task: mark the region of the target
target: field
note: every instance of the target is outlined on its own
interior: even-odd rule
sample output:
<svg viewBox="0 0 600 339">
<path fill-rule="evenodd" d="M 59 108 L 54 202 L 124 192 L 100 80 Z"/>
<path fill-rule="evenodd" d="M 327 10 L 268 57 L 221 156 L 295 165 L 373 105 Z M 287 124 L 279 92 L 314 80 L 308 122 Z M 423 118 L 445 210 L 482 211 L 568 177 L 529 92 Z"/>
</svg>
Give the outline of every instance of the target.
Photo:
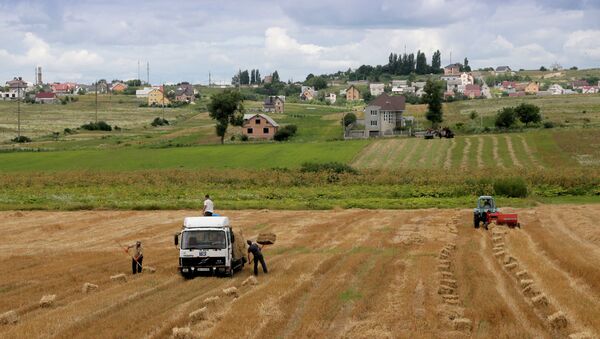
<svg viewBox="0 0 600 339">
<path fill-rule="evenodd" d="M 489 231 L 473 229 L 470 209 L 400 211 L 381 210 L 291 211 L 225 211 L 235 225 L 250 239 L 264 231 L 277 232 L 278 242 L 264 251 L 270 274 L 258 276 L 258 285 L 241 285 L 251 273 L 247 267 L 233 278 L 199 277 L 185 281 L 177 272 L 177 252 L 172 243 L 172 235 L 180 229 L 182 218 L 197 211 L 168 211 L 0 212 L 3 233 L 0 237 L 0 262 L 4 272 L 0 277 L 0 312 L 15 310 L 21 319 L 14 325 L 0 325 L 0 336 L 14 338 L 49 337 L 169 337 L 174 327 L 189 327 L 198 337 L 319 337 L 388 338 L 395 337 L 512 337 L 560 338 L 583 332 L 594 338 L 600 334 L 600 232 L 595 224 L 600 215 L 598 205 L 563 206 L 553 205 L 518 210 L 523 229 L 493 228 Z M 116 243 L 130 243 L 138 238 L 145 246 L 144 264 L 158 269 L 155 274 L 130 275 L 130 261 Z M 192 322 L 187 314 L 206 305 L 208 312 L 206 320 Z M 50 308 L 40 308 L 40 297 L 56 293 L 56 301 Z M 122 272 L 128 274 L 126 283 L 111 282 L 109 277 Z M 222 290 L 232 286 L 239 288 L 239 298 L 225 295 Z M 81 292 L 84 283 L 98 284 L 98 289 L 88 294 Z M 218 302 L 206 304 L 205 299 L 219 296 Z M 551 317 L 560 311 L 564 317 Z"/>
</svg>

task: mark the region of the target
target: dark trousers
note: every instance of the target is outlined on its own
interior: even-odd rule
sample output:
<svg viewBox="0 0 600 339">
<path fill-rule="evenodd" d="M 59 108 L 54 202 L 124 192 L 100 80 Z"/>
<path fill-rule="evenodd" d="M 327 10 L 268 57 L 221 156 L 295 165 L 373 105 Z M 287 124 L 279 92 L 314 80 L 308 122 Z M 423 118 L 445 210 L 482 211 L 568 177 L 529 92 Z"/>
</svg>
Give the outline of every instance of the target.
<svg viewBox="0 0 600 339">
<path fill-rule="evenodd" d="M 267 267 L 263 256 L 261 255 L 262 256 L 254 257 L 254 275 L 258 275 L 258 262 L 260 261 L 262 268 L 264 273 L 268 273 Z"/>
<path fill-rule="evenodd" d="M 132 273 L 134 274 L 143 272 L 142 271 L 142 266 L 143 256 L 140 256 L 136 263 L 136 260 L 132 258 Z M 139 266 L 138 264 L 139 262 Z"/>
<path fill-rule="evenodd" d="M 209 211 L 205 212 L 204 211 L 204 216 L 212 216 L 213 214 L 213 212 L 207 212 Z"/>
</svg>

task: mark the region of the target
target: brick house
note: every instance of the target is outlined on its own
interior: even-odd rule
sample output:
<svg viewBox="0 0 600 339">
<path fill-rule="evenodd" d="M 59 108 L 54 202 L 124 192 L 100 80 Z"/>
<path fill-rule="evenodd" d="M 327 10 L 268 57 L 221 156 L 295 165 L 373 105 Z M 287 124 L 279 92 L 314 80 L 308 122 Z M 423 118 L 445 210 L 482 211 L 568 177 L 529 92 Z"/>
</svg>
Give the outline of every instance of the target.
<svg viewBox="0 0 600 339">
<path fill-rule="evenodd" d="M 354 101 L 359 100 L 361 99 L 360 92 L 354 85 L 351 85 L 350 87 L 346 89 L 346 100 L 349 101 Z"/>
<path fill-rule="evenodd" d="M 119 82 L 112 85 L 111 90 L 113 92 L 124 92 L 127 88 L 128 87 L 126 84 L 122 83 Z"/>
<path fill-rule="evenodd" d="M 285 103 L 285 97 L 279 96 L 270 96 L 266 98 L 265 99 L 263 105 L 263 110 L 266 112 L 284 113 Z"/>
<path fill-rule="evenodd" d="M 537 82 L 531 82 L 525 87 L 524 92 L 528 94 L 535 94 L 539 92 L 539 83 Z"/>
<path fill-rule="evenodd" d="M 265 114 L 244 114 L 244 122 L 242 130 L 242 134 L 246 136 L 251 139 L 261 139 L 268 140 L 273 139 L 273 137 L 279 128 L 279 124 L 275 122 L 272 118 Z"/>
<path fill-rule="evenodd" d="M 190 83 L 186 82 L 182 82 L 175 90 L 175 97 L 176 101 L 191 103 L 195 102 L 194 101 L 194 91 L 193 87 Z"/>
<path fill-rule="evenodd" d="M 54 103 L 57 101 L 57 97 L 55 93 L 51 92 L 40 92 L 36 94 L 35 98 L 35 102 L 38 103 Z"/>
<path fill-rule="evenodd" d="M 479 85 L 475 84 L 469 84 L 465 86 L 463 94 L 467 97 L 471 98 L 471 99 L 475 98 L 480 97 L 482 93 L 481 88 Z"/>
<path fill-rule="evenodd" d="M 444 67 L 444 75 L 459 75 L 462 65 L 459 63 L 453 63 L 455 64 L 446 65 L 448 66 Z"/>
</svg>

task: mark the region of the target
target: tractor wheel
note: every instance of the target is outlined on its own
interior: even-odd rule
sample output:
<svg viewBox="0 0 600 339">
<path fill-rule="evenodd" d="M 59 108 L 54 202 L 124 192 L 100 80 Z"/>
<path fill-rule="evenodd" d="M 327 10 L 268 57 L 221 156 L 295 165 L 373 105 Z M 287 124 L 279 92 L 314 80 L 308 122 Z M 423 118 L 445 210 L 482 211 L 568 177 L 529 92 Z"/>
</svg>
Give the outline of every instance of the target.
<svg viewBox="0 0 600 339">
<path fill-rule="evenodd" d="M 474 228 L 478 229 L 480 224 L 480 222 L 479 218 L 477 214 L 474 214 Z"/>
</svg>

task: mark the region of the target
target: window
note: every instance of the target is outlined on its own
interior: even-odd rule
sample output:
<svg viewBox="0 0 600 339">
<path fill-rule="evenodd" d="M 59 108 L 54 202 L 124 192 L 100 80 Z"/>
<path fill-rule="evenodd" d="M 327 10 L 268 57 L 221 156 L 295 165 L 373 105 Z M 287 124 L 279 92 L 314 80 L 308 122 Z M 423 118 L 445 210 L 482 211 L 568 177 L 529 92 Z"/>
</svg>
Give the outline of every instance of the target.
<svg viewBox="0 0 600 339">
<path fill-rule="evenodd" d="M 377 121 L 372 121 L 370 122 L 371 126 L 377 126 Z"/>
<path fill-rule="evenodd" d="M 371 110 L 371 114 L 372 116 L 376 116 L 377 115 L 377 111 L 375 110 Z"/>
<path fill-rule="evenodd" d="M 263 128 L 263 132 L 264 134 L 268 134 L 269 132 L 269 128 L 267 127 L 265 128 Z"/>
<path fill-rule="evenodd" d="M 255 122 L 256 125 L 260 125 L 260 121 L 261 123 L 260 119 L 256 119 Z"/>
<path fill-rule="evenodd" d="M 253 128 L 248 128 L 247 131 L 248 134 L 253 134 Z"/>
</svg>

